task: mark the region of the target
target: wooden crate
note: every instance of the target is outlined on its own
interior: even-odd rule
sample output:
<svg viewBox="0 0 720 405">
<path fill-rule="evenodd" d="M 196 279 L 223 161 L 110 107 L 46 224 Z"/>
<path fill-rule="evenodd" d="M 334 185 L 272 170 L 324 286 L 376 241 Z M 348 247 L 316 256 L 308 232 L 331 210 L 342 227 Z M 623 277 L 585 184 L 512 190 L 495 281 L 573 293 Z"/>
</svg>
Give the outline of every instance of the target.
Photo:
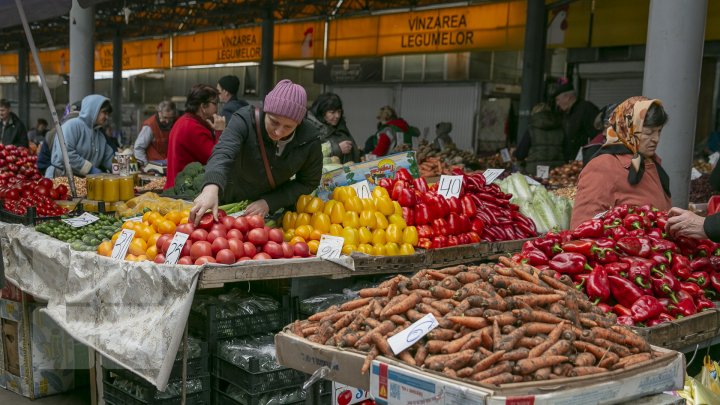
<svg viewBox="0 0 720 405">
<path fill-rule="evenodd" d="M 716 308 L 706 310 L 697 314 L 671 322 L 667 322 L 651 327 L 633 327 L 632 329 L 639 335 L 643 337 L 651 344 L 657 346 L 675 350 L 700 343 L 716 337 L 720 331 L 720 310 Z"/>
</svg>

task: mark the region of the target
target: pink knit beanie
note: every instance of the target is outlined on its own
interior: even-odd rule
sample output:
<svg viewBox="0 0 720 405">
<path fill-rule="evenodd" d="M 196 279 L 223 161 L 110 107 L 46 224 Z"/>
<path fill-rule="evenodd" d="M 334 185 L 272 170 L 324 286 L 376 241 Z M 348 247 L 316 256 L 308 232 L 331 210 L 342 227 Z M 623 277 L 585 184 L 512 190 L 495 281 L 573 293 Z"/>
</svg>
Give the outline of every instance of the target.
<svg viewBox="0 0 720 405">
<path fill-rule="evenodd" d="M 266 96 L 264 100 L 263 111 L 267 113 L 276 114 L 280 116 L 286 117 L 298 123 L 302 122 L 306 114 L 307 97 L 305 89 L 301 85 L 295 84 L 287 78 L 279 82 Z"/>
</svg>

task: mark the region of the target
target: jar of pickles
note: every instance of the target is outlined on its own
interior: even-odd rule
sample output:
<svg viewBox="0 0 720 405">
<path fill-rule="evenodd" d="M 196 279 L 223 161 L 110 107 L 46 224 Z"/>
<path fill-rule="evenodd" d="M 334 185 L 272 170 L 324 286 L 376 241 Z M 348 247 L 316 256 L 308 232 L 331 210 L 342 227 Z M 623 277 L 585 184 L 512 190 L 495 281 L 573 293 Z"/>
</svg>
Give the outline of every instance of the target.
<svg viewBox="0 0 720 405">
<path fill-rule="evenodd" d="M 134 193 L 135 176 L 131 174 L 128 175 L 120 176 L 119 179 L 120 184 L 119 189 L 119 199 L 122 201 L 127 201 L 135 197 Z"/>
</svg>

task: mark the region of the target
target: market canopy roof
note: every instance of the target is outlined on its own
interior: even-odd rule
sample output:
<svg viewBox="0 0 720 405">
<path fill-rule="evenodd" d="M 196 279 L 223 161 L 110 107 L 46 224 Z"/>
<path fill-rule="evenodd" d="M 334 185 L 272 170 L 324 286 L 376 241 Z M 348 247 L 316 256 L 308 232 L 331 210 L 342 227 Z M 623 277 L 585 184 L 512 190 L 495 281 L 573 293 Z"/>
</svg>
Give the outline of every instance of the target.
<svg viewBox="0 0 720 405">
<path fill-rule="evenodd" d="M 316 18 L 348 16 L 395 9 L 411 9 L 436 5 L 458 5 L 458 1 L 438 0 L 392 0 L 386 1 L 364 0 L 288 0 L 271 1 L 264 0 L 77 0 L 83 6 L 96 4 L 96 41 L 110 41 L 117 30 L 121 30 L 123 38 L 147 37 L 201 31 L 222 28 L 235 28 L 240 26 L 260 23 L 269 10 L 276 20 L 295 20 Z M 67 46 L 69 39 L 69 12 L 72 0 L 22 0 L 37 46 L 43 48 Z M 0 0 L 0 43 L 5 45 L 0 51 L 16 49 L 25 39 L 15 5 L 15 0 Z M 492 1 L 481 0 L 461 3 L 487 3 Z"/>
</svg>

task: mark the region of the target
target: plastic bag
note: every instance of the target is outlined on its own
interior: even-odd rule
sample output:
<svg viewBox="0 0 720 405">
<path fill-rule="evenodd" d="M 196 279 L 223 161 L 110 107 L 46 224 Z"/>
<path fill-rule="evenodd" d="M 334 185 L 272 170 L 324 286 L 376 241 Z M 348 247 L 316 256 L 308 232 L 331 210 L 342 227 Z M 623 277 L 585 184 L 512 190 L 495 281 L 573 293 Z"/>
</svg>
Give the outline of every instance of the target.
<svg viewBox="0 0 720 405">
<path fill-rule="evenodd" d="M 686 399 L 688 405 L 713 405 L 720 404 L 720 379 L 718 378 L 720 371 L 720 366 L 708 356 L 705 356 L 703 368 L 699 374 L 694 378 L 686 375 L 684 389 L 676 392 L 680 397 Z"/>
<path fill-rule="evenodd" d="M 191 208 L 192 204 L 184 201 L 160 196 L 154 193 L 148 192 L 122 203 L 116 203 L 116 212 L 122 217 L 130 217 L 144 213 L 146 209 L 159 212 L 164 215 L 171 211 L 182 211 Z"/>
</svg>

